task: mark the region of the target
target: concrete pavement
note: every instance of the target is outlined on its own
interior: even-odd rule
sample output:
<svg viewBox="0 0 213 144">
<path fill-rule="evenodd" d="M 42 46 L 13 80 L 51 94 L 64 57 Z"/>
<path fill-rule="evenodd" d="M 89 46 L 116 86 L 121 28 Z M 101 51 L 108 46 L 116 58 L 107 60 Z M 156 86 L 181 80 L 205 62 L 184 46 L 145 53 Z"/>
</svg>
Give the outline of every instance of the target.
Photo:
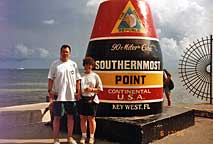
<svg viewBox="0 0 213 144">
<path fill-rule="evenodd" d="M 205 103 L 201 103 L 197 104 L 183 104 L 175 106 L 177 107 L 182 107 L 195 110 L 195 125 L 183 130 L 177 132 L 173 134 L 167 136 L 159 140 L 153 142 L 152 144 L 209 144 L 213 142 L 213 104 Z"/>
<path fill-rule="evenodd" d="M 159 140 L 153 142 L 152 144 L 211 144 L 213 141 L 213 119 L 206 118 L 200 117 L 195 117 L 195 125 L 183 130 L 177 132 L 173 134 L 167 136 Z"/>
</svg>

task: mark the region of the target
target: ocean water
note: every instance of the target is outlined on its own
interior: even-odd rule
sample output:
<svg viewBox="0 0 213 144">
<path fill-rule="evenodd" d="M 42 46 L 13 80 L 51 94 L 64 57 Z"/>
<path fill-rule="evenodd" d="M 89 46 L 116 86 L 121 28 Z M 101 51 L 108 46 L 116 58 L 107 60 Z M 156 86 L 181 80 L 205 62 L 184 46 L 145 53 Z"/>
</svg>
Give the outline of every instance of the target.
<svg viewBox="0 0 213 144">
<path fill-rule="evenodd" d="M 47 78 L 48 70 L 44 69 L 26 69 L 22 70 L 14 69 L 3 69 L 5 70 L 0 70 L 0 107 L 4 106 L 8 106 L 26 104 L 36 103 L 41 102 L 45 102 L 46 97 L 47 93 Z"/>
<path fill-rule="evenodd" d="M 0 107 L 17 105 L 28 104 L 37 103 L 46 101 L 47 91 L 47 81 L 48 69 L 25 69 L 21 70 L 17 69 L 3 69 L 1 70 L 0 71 Z M 179 104 L 190 103 L 195 103 L 206 102 L 205 100 L 201 100 L 198 98 L 191 95 L 186 89 L 186 88 L 182 86 L 183 84 L 180 79 L 178 73 L 172 73 L 172 77 L 175 84 L 175 87 L 171 94 L 172 98 L 172 101 L 173 105 Z"/>
</svg>

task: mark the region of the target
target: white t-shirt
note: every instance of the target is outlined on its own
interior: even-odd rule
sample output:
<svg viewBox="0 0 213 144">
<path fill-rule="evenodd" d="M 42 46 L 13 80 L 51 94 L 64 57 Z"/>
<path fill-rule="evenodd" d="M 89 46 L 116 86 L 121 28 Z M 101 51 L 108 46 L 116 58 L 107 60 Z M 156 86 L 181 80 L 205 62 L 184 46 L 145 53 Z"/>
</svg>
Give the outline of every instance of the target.
<svg viewBox="0 0 213 144">
<path fill-rule="evenodd" d="M 99 75 L 92 71 L 88 74 L 84 74 L 81 80 L 81 91 L 83 96 L 88 96 L 90 97 L 95 95 L 95 93 L 93 92 L 85 92 L 84 89 L 88 87 L 97 88 L 102 91 L 103 91 L 103 86 L 100 78 Z"/>
<path fill-rule="evenodd" d="M 68 62 L 63 62 L 60 60 L 56 60 L 51 64 L 48 75 L 48 79 L 52 79 L 53 81 L 53 92 L 55 92 L 58 96 L 57 101 L 76 101 L 75 97 L 76 89 L 76 81 L 81 79 L 81 78 L 77 64 L 74 61 L 70 60 L 66 61 Z"/>
</svg>

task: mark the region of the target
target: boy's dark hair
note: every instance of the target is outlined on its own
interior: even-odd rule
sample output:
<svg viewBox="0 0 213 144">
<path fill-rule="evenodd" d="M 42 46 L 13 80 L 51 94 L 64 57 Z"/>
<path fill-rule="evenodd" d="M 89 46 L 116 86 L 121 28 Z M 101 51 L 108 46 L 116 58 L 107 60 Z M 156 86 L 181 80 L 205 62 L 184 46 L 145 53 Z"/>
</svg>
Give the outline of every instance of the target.
<svg viewBox="0 0 213 144">
<path fill-rule="evenodd" d="M 90 64 L 88 65 L 93 65 L 93 68 L 95 64 L 95 60 L 91 57 L 87 56 L 89 57 L 85 57 L 83 60 L 83 66 L 87 65 Z"/>
<path fill-rule="evenodd" d="M 71 51 L 71 46 L 70 46 L 66 44 L 65 44 L 61 46 L 60 51 L 62 51 L 62 49 L 67 48 L 69 48 L 70 53 Z"/>
</svg>

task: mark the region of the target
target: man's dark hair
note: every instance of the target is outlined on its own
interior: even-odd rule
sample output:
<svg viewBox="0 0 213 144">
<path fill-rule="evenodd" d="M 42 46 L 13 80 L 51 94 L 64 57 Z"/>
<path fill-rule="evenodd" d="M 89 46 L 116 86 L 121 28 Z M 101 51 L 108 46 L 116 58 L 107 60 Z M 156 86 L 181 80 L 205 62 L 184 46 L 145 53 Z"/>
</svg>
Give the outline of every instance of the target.
<svg viewBox="0 0 213 144">
<path fill-rule="evenodd" d="M 63 46 L 62 44 L 60 51 L 62 51 L 62 49 L 67 48 L 69 48 L 70 53 L 71 51 L 71 47 L 69 45 L 65 44 Z"/>
<path fill-rule="evenodd" d="M 95 64 L 95 60 L 91 57 L 85 57 L 83 60 L 83 66 L 88 65 L 86 64 L 93 65 L 93 68 Z"/>
</svg>

